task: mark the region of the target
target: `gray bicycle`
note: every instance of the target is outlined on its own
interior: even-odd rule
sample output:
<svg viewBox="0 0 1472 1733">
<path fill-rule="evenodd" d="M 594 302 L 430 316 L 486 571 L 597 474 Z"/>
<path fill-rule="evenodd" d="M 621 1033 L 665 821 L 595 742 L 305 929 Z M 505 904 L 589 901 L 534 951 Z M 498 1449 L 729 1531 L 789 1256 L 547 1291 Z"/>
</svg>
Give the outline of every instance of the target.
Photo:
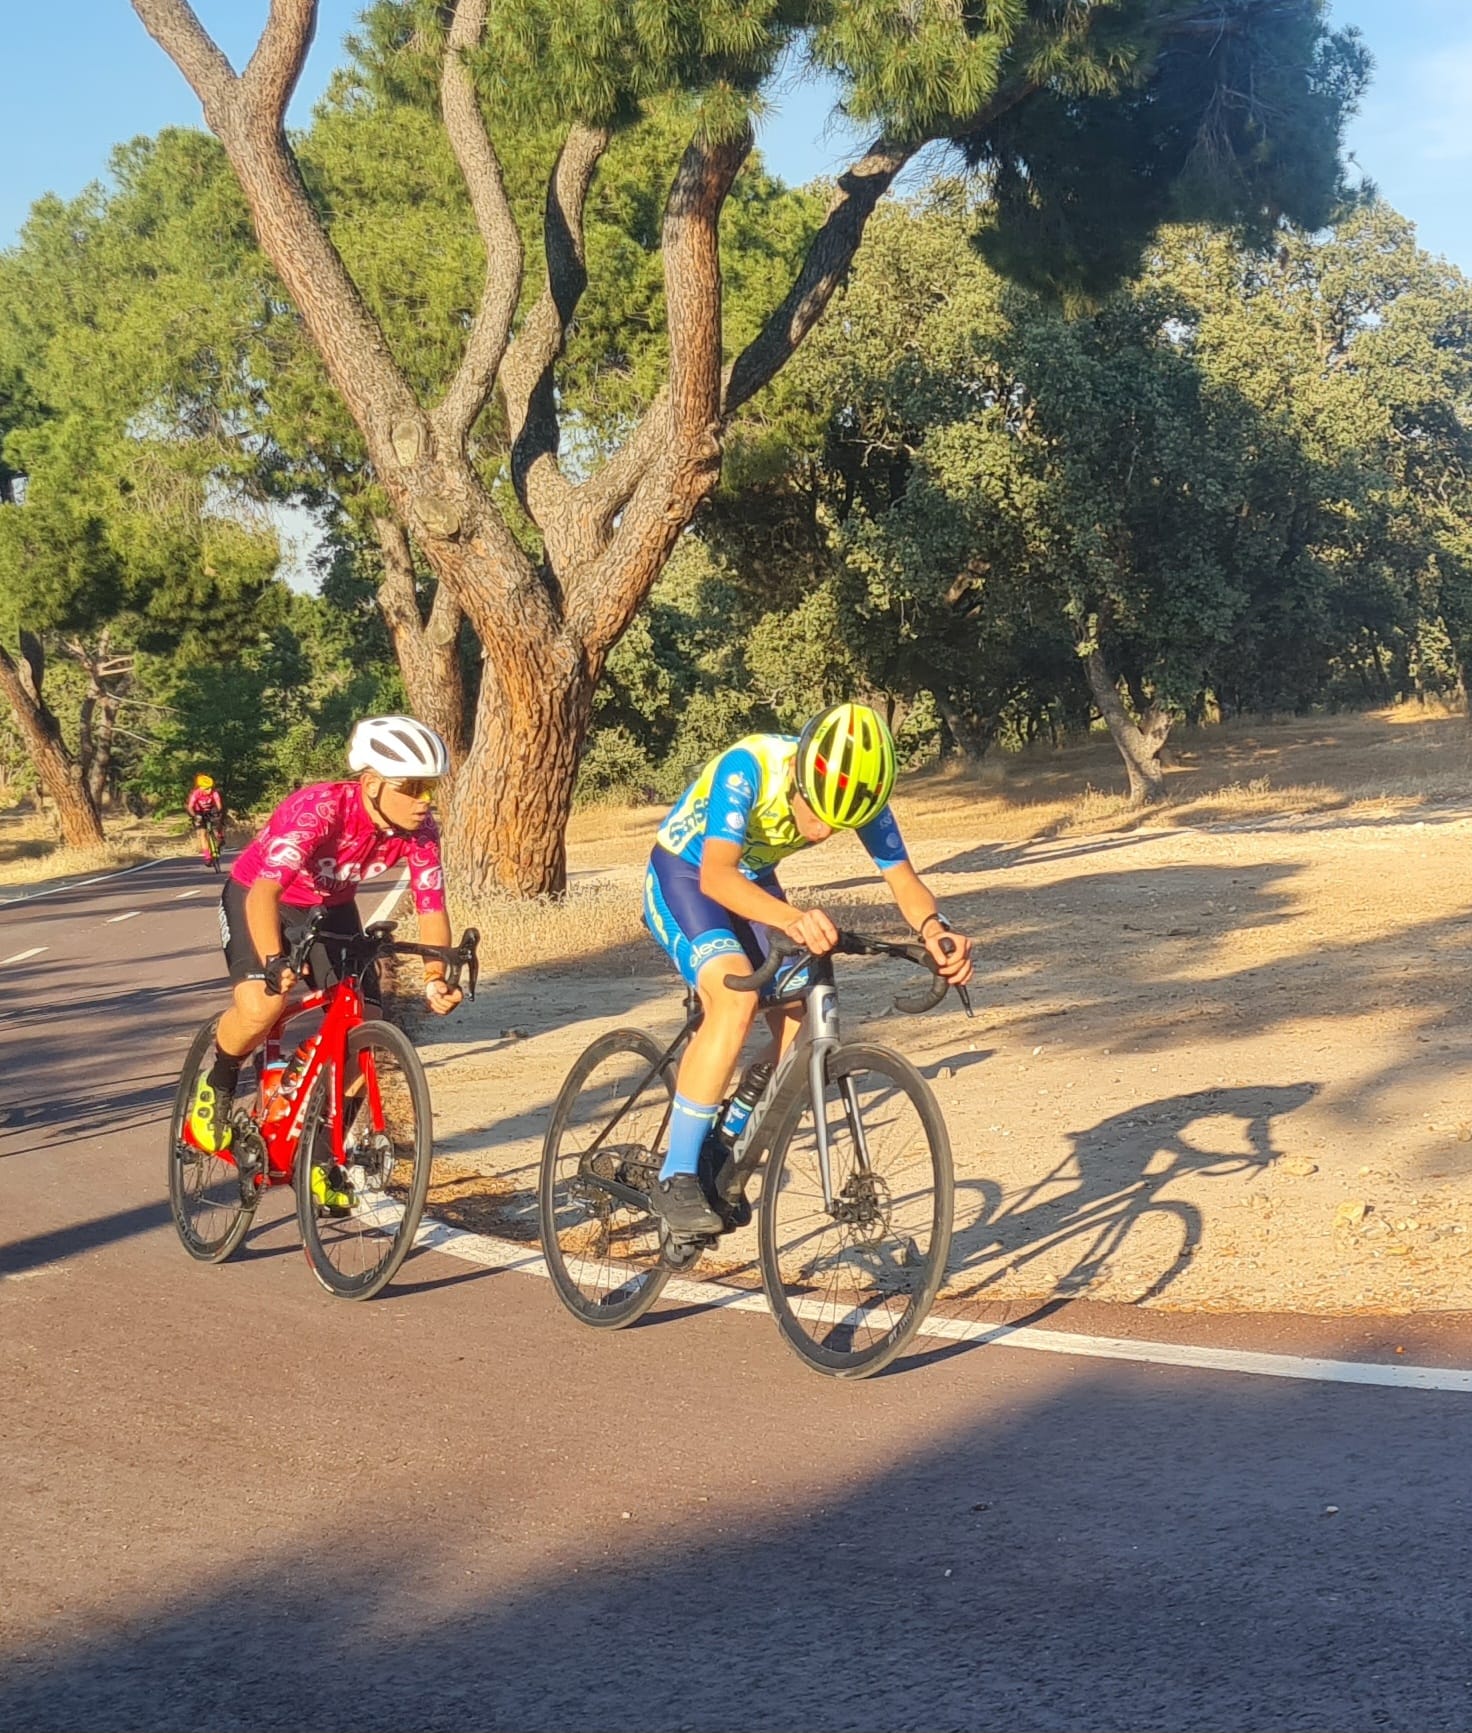
<svg viewBox="0 0 1472 1733">
<path fill-rule="evenodd" d="M 751 1222 L 750 1184 L 763 1162 L 758 1238 L 761 1284 L 784 1338 L 806 1364 L 833 1377 L 863 1377 L 877 1372 L 902 1351 L 925 1319 L 943 1279 L 952 1230 L 953 1162 L 944 1118 L 924 1077 L 901 1055 L 883 1046 L 841 1039 L 832 956 L 818 958 L 779 939 L 761 969 L 730 984 L 757 993 L 776 983 L 769 1005 L 804 1005 L 803 1029 L 777 1065 L 734 1144 L 714 1133 L 702 1155 L 702 1181 L 722 1224 L 722 1235 L 675 1236 L 651 1202 L 663 1156 L 678 1056 L 702 1020 L 699 999 L 690 992 L 685 1024 L 667 1046 L 638 1028 L 617 1029 L 595 1040 L 576 1061 L 559 1092 L 543 1147 L 539 1191 L 542 1245 L 557 1293 L 585 1325 L 613 1329 L 631 1324 L 651 1308 L 672 1273 L 687 1271 L 723 1236 Z M 899 957 L 930 969 L 935 979 L 895 1000 L 896 1009 L 916 1014 L 939 1004 L 948 989 L 925 948 L 841 933 L 835 954 Z"/>
</svg>

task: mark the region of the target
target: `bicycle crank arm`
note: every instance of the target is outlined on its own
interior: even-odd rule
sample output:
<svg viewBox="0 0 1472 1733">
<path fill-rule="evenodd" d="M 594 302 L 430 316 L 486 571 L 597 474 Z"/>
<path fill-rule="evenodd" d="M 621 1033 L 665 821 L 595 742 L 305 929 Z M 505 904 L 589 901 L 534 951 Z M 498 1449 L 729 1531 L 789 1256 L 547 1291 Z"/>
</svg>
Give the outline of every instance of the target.
<svg viewBox="0 0 1472 1733">
<path fill-rule="evenodd" d="M 648 1194 L 617 1180 L 590 1173 L 579 1175 L 580 1182 L 597 1189 L 609 1197 L 630 1207 L 649 1212 L 653 1212 L 653 1205 Z"/>
</svg>

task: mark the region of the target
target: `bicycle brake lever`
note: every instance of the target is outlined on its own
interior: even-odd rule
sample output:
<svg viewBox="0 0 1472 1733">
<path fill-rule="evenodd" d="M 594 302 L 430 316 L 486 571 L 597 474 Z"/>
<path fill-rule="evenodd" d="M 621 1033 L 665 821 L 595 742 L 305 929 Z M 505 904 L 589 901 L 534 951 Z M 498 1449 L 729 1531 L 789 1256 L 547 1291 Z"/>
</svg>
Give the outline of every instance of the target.
<svg viewBox="0 0 1472 1733">
<path fill-rule="evenodd" d="M 974 1018 L 974 1012 L 969 992 L 965 986 L 957 986 L 956 991 L 968 1018 Z"/>
</svg>

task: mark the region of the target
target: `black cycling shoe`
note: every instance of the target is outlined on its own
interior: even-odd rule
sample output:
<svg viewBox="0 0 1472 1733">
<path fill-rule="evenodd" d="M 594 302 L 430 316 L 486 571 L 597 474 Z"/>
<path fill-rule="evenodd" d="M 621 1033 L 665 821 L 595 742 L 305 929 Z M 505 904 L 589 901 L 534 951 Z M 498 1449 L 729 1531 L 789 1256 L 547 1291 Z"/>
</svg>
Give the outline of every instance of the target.
<svg viewBox="0 0 1472 1733">
<path fill-rule="evenodd" d="M 722 1228 L 721 1218 L 708 1202 L 698 1176 L 693 1174 L 678 1174 L 667 1180 L 659 1180 L 652 1201 L 669 1228 L 677 1234 L 717 1234 Z"/>
</svg>

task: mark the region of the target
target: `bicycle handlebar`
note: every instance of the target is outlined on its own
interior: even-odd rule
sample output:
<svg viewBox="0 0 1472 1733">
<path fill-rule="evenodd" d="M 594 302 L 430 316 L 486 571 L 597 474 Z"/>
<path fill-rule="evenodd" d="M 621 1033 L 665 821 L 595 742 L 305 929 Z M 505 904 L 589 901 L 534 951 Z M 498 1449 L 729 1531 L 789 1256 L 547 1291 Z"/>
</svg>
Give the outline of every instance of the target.
<svg viewBox="0 0 1472 1733">
<path fill-rule="evenodd" d="M 360 935 L 320 931 L 324 912 L 316 910 L 285 958 L 266 966 L 265 983 L 267 994 L 281 994 L 280 978 L 283 967 L 302 975 L 312 948 L 316 943 L 341 945 L 345 950 L 356 948 L 363 968 L 381 955 L 411 955 L 443 961 L 446 965 L 445 984 L 452 989 L 459 985 L 463 970 L 468 996 L 474 1000 L 479 970 L 478 960 L 479 930 L 466 928 L 457 946 L 433 946 L 392 939 L 395 922 L 375 922 Z"/>
<path fill-rule="evenodd" d="M 897 995 L 893 1002 L 895 1009 L 906 1014 L 919 1014 L 933 1008 L 943 1000 L 950 985 L 939 973 L 935 959 L 924 945 L 896 943 L 871 939 L 841 930 L 833 953 L 856 955 L 882 955 L 902 959 L 927 968 L 935 978 L 920 990 Z M 813 953 L 782 935 L 773 933 L 767 958 L 757 970 L 745 976 L 727 976 L 727 984 L 736 990 L 758 992 L 770 984 L 784 963 L 798 957 L 811 959 Z M 959 985 L 956 990 L 968 1017 L 974 1015 L 969 993 L 965 987 Z"/>
</svg>

